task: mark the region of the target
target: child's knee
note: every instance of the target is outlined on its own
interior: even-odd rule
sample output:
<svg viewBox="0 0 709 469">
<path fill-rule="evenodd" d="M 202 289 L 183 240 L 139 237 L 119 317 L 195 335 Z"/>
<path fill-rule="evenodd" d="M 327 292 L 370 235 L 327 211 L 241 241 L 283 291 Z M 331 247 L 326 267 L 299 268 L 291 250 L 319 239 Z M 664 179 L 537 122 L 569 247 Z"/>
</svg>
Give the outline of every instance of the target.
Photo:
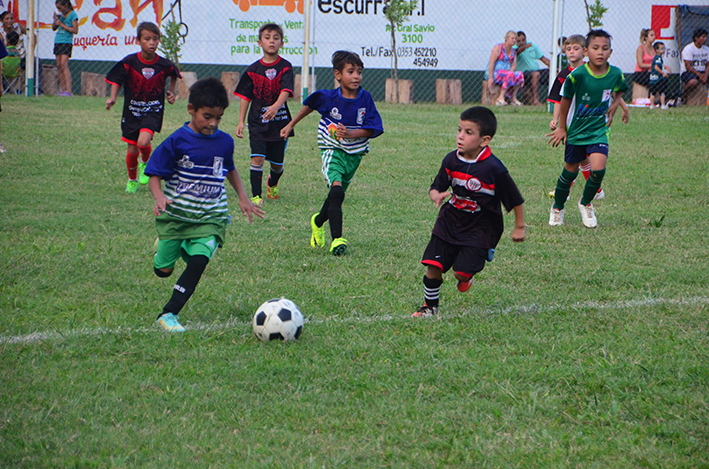
<svg viewBox="0 0 709 469">
<path fill-rule="evenodd" d="M 257 166 L 263 166 L 265 162 L 265 157 L 261 156 L 252 156 L 251 159 L 251 164 Z"/>
<path fill-rule="evenodd" d="M 174 269 L 172 268 L 163 268 L 159 269 L 154 267 L 154 272 L 158 277 L 165 278 L 170 277 Z"/>
<path fill-rule="evenodd" d="M 343 186 L 338 184 L 333 184 L 330 190 L 329 196 L 332 203 L 336 205 L 341 205 L 344 200 L 345 196 L 345 192 Z"/>
<path fill-rule="evenodd" d="M 425 276 L 430 279 L 434 279 L 441 280 L 443 272 L 440 268 L 432 265 L 428 265 L 426 271 Z"/>
</svg>

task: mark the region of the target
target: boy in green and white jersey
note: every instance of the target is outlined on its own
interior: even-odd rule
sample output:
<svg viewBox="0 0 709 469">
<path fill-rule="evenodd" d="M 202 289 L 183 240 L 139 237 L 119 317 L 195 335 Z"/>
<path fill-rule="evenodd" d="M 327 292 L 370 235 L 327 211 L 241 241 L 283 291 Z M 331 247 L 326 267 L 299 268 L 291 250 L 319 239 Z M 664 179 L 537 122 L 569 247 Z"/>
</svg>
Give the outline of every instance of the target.
<svg viewBox="0 0 709 469">
<path fill-rule="evenodd" d="M 563 125 L 559 125 L 552 133 L 547 134 L 553 146 L 565 141 L 565 166 L 557 182 L 554 203 L 551 208 L 549 222 L 551 226 L 563 225 L 564 213 L 564 205 L 572 184 L 578 173 L 579 164 L 588 157 L 591 164 L 591 172 L 578 206 L 582 216 L 583 224 L 589 228 L 597 227 L 597 222 L 593 206 L 591 202 L 600 187 L 604 176 L 608 153 L 608 132 L 617 108 L 621 103 L 622 93 L 628 89 L 621 70 L 609 64 L 608 60 L 612 52 L 611 45 L 611 37 L 605 30 L 593 30 L 587 35 L 585 52 L 589 59 L 588 63 L 574 70 L 565 82 L 559 119 L 560 123 L 567 122 L 567 116 L 572 108 L 574 114 L 568 129 Z"/>
</svg>

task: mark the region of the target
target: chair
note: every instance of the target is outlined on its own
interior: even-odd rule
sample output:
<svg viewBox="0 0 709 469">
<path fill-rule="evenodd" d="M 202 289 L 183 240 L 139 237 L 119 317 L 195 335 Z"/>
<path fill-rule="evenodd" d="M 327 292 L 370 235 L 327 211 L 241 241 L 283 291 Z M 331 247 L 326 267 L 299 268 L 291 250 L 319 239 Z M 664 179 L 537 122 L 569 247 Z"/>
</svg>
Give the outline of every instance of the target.
<svg viewBox="0 0 709 469">
<path fill-rule="evenodd" d="M 3 95 L 11 91 L 16 94 L 20 93 L 24 85 L 21 67 L 21 58 L 16 56 L 8 56 L 2 59 L 2 77 Z"/>
</svg>

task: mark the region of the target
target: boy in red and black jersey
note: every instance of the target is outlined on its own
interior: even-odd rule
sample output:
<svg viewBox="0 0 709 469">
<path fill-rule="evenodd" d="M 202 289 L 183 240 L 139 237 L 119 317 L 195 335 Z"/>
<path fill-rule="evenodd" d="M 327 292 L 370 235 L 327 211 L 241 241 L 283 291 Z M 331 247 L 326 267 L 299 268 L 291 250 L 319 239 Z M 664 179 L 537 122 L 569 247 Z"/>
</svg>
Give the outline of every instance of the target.
<svg viewBox="0 0 709 469">
<path fill-rule="evenodd" d="M 279 50 L 283 43 L 283 32 L 281 27 L 274 23 L 267 23 L 259 29 L 259 45 L 263 50 L 263 58 L 249 66 L 242 76 L 234 92 L 241 100 L 239 122 L 236 131 L 237 138 L 243 138 L 243 132 L 248 112 L 248 125 L 251 150 L 251 162 L 250 175 L 253 203 L 259 205 L 263 204 L 262 193 L 262 184 L 263 166 L 265 161 L 270 162 L 270 172 L 267 182 L 267 198 L 278 199 L 278 182 L 283 173 L 284 156 L 287 143 L 280 135 L 280 131 L 292 120 L 286 101 L 289 97 L 293 96 L 294 80 L 292 64 L 278 55 Z"/>
<path fill-rule="evenodd" d="M 177 78 L 181 78 L 180 72 L 172 62 L 155 54 L 160 40 L 160 30 L 154 23 L 144 22 L 137 27 L 137 37 L 141 48 L 140 52 L 126 56 L 109 71 L 105 81 L 111 84 L 111 94 L 106 103 L 107 111 L 115 104 L 120 87 L 124 88 L 124 103 L 122 119 L 122 140 L 128 143 L 126 162 L 129 178 L 125 191 L 132 194 L 138 190 L 138 183 L 147 184 L 149 178 L 143 174 L 152 150 L 151 143 L 154 133 L 161 130 L 164 112 L 166 80 L 171 77 L 167 98 L 169 104 L 174 104 L 175 100 L 174 92 Z M 141 156 L 141 163 L 138 162 L 138 152 Z"/>
<path fill-rule="evenodd" d="M 524 241 L 526 234 L 522 197 L 503 163 L 492 154 L 489 144 L 496 131 L 497 123 L 494 113 L 485 107 L 473 107 L 463 112 L 460 117 L 457 139 L 457 150 L 449 153 L 444 157 L 439 171 L 430 188 L 429 196 L 440 210 L 421 262 L 428 267 L 423 279 L 425 303 L 412 317 L 432 317 L 437 315 L 443 274 L 452 268 L 458 283 L 457 288 L 461 293 L 470 289 L 474 275 L 483 269 L 486 261 L 492 261 L 491 255 L 505 230 L 501 206 L 515 213 L 515 226 L 511 238 L 516 242 Z"/>
</svg>

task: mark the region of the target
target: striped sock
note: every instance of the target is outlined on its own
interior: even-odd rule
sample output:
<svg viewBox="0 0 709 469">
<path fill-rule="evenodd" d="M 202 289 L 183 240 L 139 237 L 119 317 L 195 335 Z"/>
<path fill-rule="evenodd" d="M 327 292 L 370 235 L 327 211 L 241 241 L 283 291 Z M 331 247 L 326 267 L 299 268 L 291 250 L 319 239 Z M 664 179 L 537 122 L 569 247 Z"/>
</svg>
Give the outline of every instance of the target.
<svg viewBox="0 0 709 469">
<path fill-rule="evenodd" d="M 430 279 L 424 275 L 423 279 L 424 289 L 425 304 L 428 306 L 438 306 L 439 302 L 440 290 L 442 283 L 442 279 Z"/>
</svg>

